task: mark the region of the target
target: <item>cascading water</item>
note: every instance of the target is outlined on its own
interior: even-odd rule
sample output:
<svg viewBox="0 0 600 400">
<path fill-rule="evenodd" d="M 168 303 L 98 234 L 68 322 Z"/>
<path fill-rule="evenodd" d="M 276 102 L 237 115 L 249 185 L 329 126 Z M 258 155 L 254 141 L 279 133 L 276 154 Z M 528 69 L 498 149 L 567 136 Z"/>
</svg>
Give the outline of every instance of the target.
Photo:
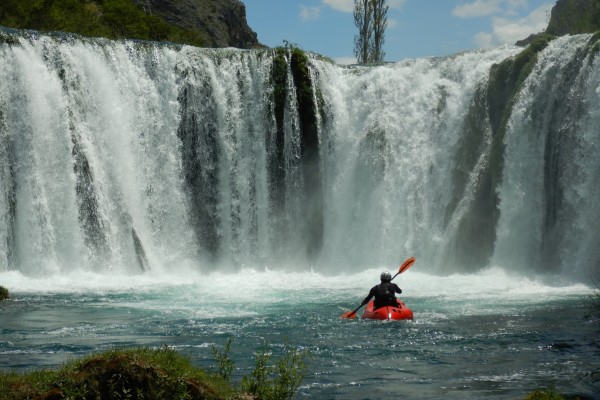
<svg viewBox="0 0 600 400">
<path fill-rule="evenodd" d="M 542 51 L 533 70 L 516 95 L 502 137 L 497 136 L 488 86 L 491 67 L 521 52 L 513 47 L 464 53 L 445 58 L 415 60 L 375 67 L 341 67 L 309 56 L 307 82 L 301 83 L 292 52 L 215 50 L 2 31 L 0 55 L 0 270 L 17 270 L 32 276 L 77 269 L 100 271 L 174 270 L 184 265 L 201 270 L 249 265 L 272 268 L 296 266 L 315 267 L 324 273 L 396 264 L 412 254 L 422 261 L 425 269 L 446 273 L 498 265 L 522 270 L 559 272 L 568 266 L 583 280 L 600 261 L 596 221 L 600 214 L 597 198 L 600 176 L 596 126 L 600 126 L 598 54 L 587 35 L 559 38 Z M 500 148 L 502 163 L 493 161 Z"/>
<path fill-rule="evenodd" d="M 462 161 L 457 157 L 461 144 L 464 121 L 478 88 L 486 83 L 491 65 L 515 54 L 516 48 L 508 48 L 491 51 L 467 53 L 444 59 L 424 59 L 370 69 L 365 68 L 344 69 L 321 63 L 321 86 L 327 99 L 332 121 L 325 131 L 325 146 L 330 150 L 324 157 L 327 193 L 325 220 L 326 227 L 324 254 L 327 264 L 352 260 L 360 265 L 394 265 L 403 255 L 414 254 L 428 265 L 442 264 L 456 233 L 453 224 L 446 221 L 447 208 L 455 191 L 452 173 Z M 467 191 L 452 218 L 469 212 L 470 202 Z M 454 271 L 457 265 L 439 265 L 440 270 Z M 471 179 L 471 186 L 476 184 L 477 172 L 476 168 Z M 488 151 L 484 148 L 480 155 L 484 162 Z"/>
<path fill-rule="evenodd" d="M 558 38 L 543 52 L 518 96 L 508 123 L 503 181 L 498 189 L 500 196 L 500 216 L 497 241 L 493 260 L 498 265 L 535 269 L 541 272 L 561 272 L 565 269 L 582 280 L 597 272 L 600 265 L 600 253 L 598 229 L 593 227 L 600 216 L 600 204 L 597 200 L 600 175 L 598 136 L 600 104 L 600 76 L 596 49 L 590 51 L 590 35 Z"/>
</svg>

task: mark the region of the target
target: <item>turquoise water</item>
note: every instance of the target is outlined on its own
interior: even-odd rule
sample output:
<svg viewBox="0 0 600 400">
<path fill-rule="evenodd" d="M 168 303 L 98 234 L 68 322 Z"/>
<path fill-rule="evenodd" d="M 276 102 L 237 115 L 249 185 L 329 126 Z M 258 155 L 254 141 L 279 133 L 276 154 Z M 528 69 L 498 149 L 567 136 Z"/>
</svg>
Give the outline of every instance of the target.
<svg viewBox="0 0 600 400">
<path fill-rule="evenodd" d="M 326 276 L 316 273 L 258 272 L 247 268 L 237 274 L 215 274 L 207 276 L 190 273 L 175 277 L 159 274 L 137 276 L 101 275 L 82 273 L 48 279 L 31 279 L 14 272 L 0 273 L 0 284 L 11 288 L 13 300 L 0 304 L 0 369 L 16 370 L 58 366 L 71 358 L 114 347 L 129 346 L 169 346 L 188 356 L 196 366 L 209 369 L 213 367 L 212 346 L 222 347 L 230 337 L 234 341 L 230 357 L 237 363 L 233 379 L 238 381 L 253 369 L 253 355 L 266 341 L 278 352 L 286 342 L 311 352 L 310 371 L 297 395 L 298 399 L 354 399 L 429 398 L 462 399 L 467 398 L 512 399 L 521 397 L 536 388 L 554 386 L 563 393 L 600 397 L 598 321 L 591 317 L 586 304 L 593 290 L 583 285 L 555 282 L 551 285 L 539 281 L 506 275 L 502 270 L 491 269 L 476 275 L 456 275 L 441 277 L 421 273 L 415 269 L 395 279 L 404 291 L 402 298 L 415 314 L 415 320 L 388 322 L 339 319 L 342 313 L 358 306 L 377 276 L 375 269 L 354 275 Z"/>
</svg>

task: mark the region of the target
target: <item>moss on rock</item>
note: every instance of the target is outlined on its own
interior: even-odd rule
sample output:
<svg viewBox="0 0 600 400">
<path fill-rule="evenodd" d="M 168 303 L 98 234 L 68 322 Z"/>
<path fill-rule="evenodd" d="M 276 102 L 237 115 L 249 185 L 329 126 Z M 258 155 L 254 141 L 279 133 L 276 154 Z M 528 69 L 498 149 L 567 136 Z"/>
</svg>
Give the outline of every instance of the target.
<svg viewBox="0 0 600 400">
<path fill-rule="evenodd" d="M 498 206 L 499 200 L 496 189 L 501 182 L 504 160 L 504 140 L 507 124 L 515 102 L 524 82 L 533 70 L 539 54 L 554 37 L 546 34 L 536 36 L 521 53 L 491 67 L 487 87 L 483 84 L 476 92 L 463 124 L 463 134 L 459 144 L 459 158 L 465 162 L 453 171 L 453 186 L 462 189 L 455 192 L 446 210 L 445 224 L 448 224 L 459 203 L 470 176 L 478 160 L 477 154 L 481 154 L 486 143 L 485 132 L 491 129 L 492 141 L 489 161 L 484 170 L 479 173 L 480 178 L 472 196 L 473 211 L 458 221 L 459 240 L 455 245 L 456 249 L 451 262 L 462 266 L 466 270 L 475 270 L 488 261 L 492 254 L 496 235 L 495 227 L 499 216 Z"/>
<path fill-rule="evenodd" d="M 293 44 L 284 42 L 284 46 L 274 49 L 271 78 L 273 87 L 272 100 L 272 107 L 277 130 L 271 147 L 273 151 L 270 155 L 269 168 L 273 205 L 272 209 L 276 212 L 284 206 L 286 189 L 285 185 L 286 163 L 284 151 L 285 145 L 285 112 L 289 100 L 294 99 L 297 105 L 298 127 L 300 134 L 300 165 L 302 172 L 307 201 L 305 205 L 306 217 L 307 256 L 312 257 L 319 253 L 322 244 L 323 230 L 323 198 L 322 183 L 319 159 L 320 155 L 319 118 L 323 119 L 325 115 L 319 114 L 319 104 L 323 101 L 320 93 L 313 85 L 310 68 L 310 59 L 308 54 Z"/>
</svg>

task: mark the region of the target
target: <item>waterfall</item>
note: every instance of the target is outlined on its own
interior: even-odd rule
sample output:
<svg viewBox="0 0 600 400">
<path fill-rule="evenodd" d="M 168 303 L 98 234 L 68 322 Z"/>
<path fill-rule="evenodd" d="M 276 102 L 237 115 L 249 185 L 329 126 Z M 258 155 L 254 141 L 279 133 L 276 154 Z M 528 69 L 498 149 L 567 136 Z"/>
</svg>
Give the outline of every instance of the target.
<svg viewBox="0 0 600 400">
<path fill-rule="evenodd" d="M 600 70 L 596 57 L 598 50 L 591 47 L 589 35 L 561 37 L 552 42 L 542 54 L 520 92 L 508 124 L 506 142 L 506 164 L 503 172 L 504 178 L 498 189 L 501 198 L 497 240 L 493 260 L 497 264 L 520 269 L 527 268 L 547 272 L 568 272 L 584 279 L 600 266 L 599 230 L 593 226 L 600 215 L 600 205 L 598 201 L 600 172 L 599 152 Z"/>
<path fill-rule="evenodd" d="M 486 83 L 491 65 L 517 53 L 514 47 L 489 51 L 466 53 L 443 59 L 423 59 L 374 68 L 341 69 L 334 66 L 325 65 L 321 82 L 333 121 L 327 131 L 327 145 L 331 150 L 325 157 L 326 185 L 329 189 L 325 215 L 325 257 L 328 263 L 355 261 L 362 265 L 396 264 L 403 255 L 414 255 L 428 264 L 443 269 L 443 259 L 456 233 L 456 225 L 447 221 L 448 207 L 454 194 L 453 172 L 463 160 L 457 158 L 463 138 L 464 122 L 477 90 Z M 453 218 L 468 212 L 470 200 L 467 189 Z M 477 181 L 476 170 L 470 180 Z M 487 157 L 485 147 L 480 157 Z"/>
<path fill-rule="evenodd" d="M 531 273 L 568 273 L 584 280 L 600 263 L 598 227 L 600 165 L 597 128 L 600 124 L 600 70 L 592 36 L 582 35 L 558 38 L 540 52 L 531 72 L 502 111 L 488 84 L 494 67 L 517 56 L 523 49 L 512 47 L 466 52 L 443 58 L 418 59 L 374 67 L 345 67 L 289 49 L 267 50 L 202 49 L 154 43 L 81 38 L 69 35 L 0 30 L 0 231 L 0 270 L 17 270 L 30 275 L 46 275 L 79 269 L 107 272 L 176 271 L 184 267 L 202 270 L 236 270 L 243 265 L 261 268 L 315 268 L 327 273 L 395 265 L 414 255 L 426 269 L 440 273 L 475 270 L 495 265 Z M 507 113 L 502 124 L 494 113 Z"/>
</svg>

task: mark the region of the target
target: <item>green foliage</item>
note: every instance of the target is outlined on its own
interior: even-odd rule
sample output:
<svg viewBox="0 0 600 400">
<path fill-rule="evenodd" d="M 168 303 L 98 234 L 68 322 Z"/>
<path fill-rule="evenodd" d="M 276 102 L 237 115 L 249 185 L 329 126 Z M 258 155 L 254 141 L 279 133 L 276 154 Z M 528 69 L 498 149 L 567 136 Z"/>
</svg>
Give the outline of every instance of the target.
<svg viewBox="0 0 600 400">
<path fill-rule="evenodd" d="M 279 127 L 283 125 L 284 112 L 286 99 L 287 71 L 287 56 L 286 49 L 281 47 L 276 48 L 272 66 L 273 94 L 273 100 L 276 122 Z"/>
<path fill-rule="evenodd" d="M 592 33 L 600 30 L 600 2 L 596 0 L 589 3 L 589 7 L 582 7 L 581 2 L 573 1 L 564 1 L 556 4 L 552 12 L 552 17 L 547 27 L 546 31 L 557 35 L 571 34 Z"/>
<path fill-rule="evenodd" d="M 284 353 L 278 360 L 272 361 L 273 356 L 267 343 L 255 354 L 255 367 L 252 373 L 249 377 L 244 377 L 242 381 L 242 390 L 255 396 L 257 400 L 287 400 L 291 399 L 306 375 L 308 368 L 306 361 L 307 357 L 306 352 L 293 347 L 286 343 L 284 347 Z"/>
<path fill-rule="evenodd" d="M 309 61 L 308 57 L 304 51 L 297 47 L 292 49 L 291 54 L 292 66 L 295 80 L 296 80 L 298 103 L 308 102 L 312 102 L 312 84 L 309 72 Z"/>
<path fill-rule="evenodd" d="M 270 377 L 270 369 L 269 364 L 271 355 L 268 346 L 265 344 L 263 348 L 259 352 L 255 353 L 255 367 L 250 376 L 242 378 L 242 389 L 257 396 L 258 399 L 264 400 L 268 399 L 267 395 L 269 391 Z"/>
<path fill-rule="evenodd" d="M 2 286 L 0 286 L 0 301 L 4 300 L 9 299 L 9 290 Z"/>
<path fill-rule="evenodd" d="M 528 395 L 524 400 L 565 400 L 565 397 L 560 394 L 561 393 L 556 392 L 554 388 L 551 388 L 546 390 L 540 389 L 536 390 Z"/>
<path fill-rule="evenodd" d="M 153 400 L 173 399 L 198 400 L 232 400 L 246 398 L 242 393 L 232 387 L 229 381 L 235 363 L 229 359 L 231 338 L 222 352 L 213 347 L 213 353 L 217 361 L 218 375 L 209 374 L 192 366 L 189 360 L 166 346 L 160 349 L 115 349 L 69 362 L 59 370 L 39 370 L 24 374 L 0 372 L 0 397 L 4 400 L 18 400 L 30 398 L 64 398 L 82 400 L 144 399 Z M 306 353 L 286 344 L 283 355 L 278 359 L 274 360 L 267 344 L 256 354 L 256 366 L 250 377 L 243 377 L 242 389 L 253 394 L 257 400 L 280 400 L 291 399 L 307 373 Z"/>
<path fill-rule="evenodd" d="M 353 11 L 354 23 L 358 30 L 354 38 L 354 53 L 359 63 L 364 64 L 383 63 L 385 54 L 383 50 L 383 46 L 385 39 L 385 30 L 388 24 L 387 15 L 389 8 L 385 0 L 354 0 L 354 9 Z"/>
<path fill-rule="evenodd" d="M 69 362 L 61 369 L 57 371 L 45 370 L 22 374 L 0 372 L 0 393 L 7 400 L 42 397 L 55 393 L 56 398 L 83 399 L 101 399 L 105 400 L 120 399 L 209 399 L 215 400 L 240 398 L 239 394 L 225 381 L 210 375 L 192 366 L 187 358 L 183 357 L 171 349 L 165 347 L 158 350 L 149 349 L 111 350 L 99 355 L 92 355 L 81 360 Z"/>
<path fill-rule="evenodd" d="M 231 348 L 232 341 L 230 337 L 225 345 L 224 349 L 221 353 L 214 345 L 212 348 L 213 355 L 217 364 L 217 372 L 219 376 L 228 381 L 230 380 L 235 364 L 229 357 L 229 353 Z"/>
<path fill-rule="evenodd" d="M 157 16 L 147 14 L 130 0 L 1 0 L 0 5 L 0 25 L 21 29 L 33 29 L 43 31 L 61 31 L 77 33 L 85 36 L 106 37 L 112 39 L 135 39 L 159 41 L 167 41 L 198 46 L 203 46 L 207 42 L 204 36 L 200 31 L 182 29 L 169 24 Z"/>
<path fill-rule="evenodd" d="M 310 152 L 318 148 L 318 139 L 316 123 L 318 108 L 313 95 L 313 86 L 309 66 L 309 57 L 306 52 L 296 45 L 284 40 L 284 46 L 277 47 L 274 51 L 272 68 L 273 94 L 273 108 L 278 131 L 282 132 L 284 114 L 288 92 L 288 73 L 291 72 L 293 85 L 294 85 L 302 135 L 303 154 L 305 155 L 308 148 Z M 318 102 L 323 96 L 317 88 L 316 96 Z"/>
<path fill-rule="evenodd" d="M 499 84 L 504 85 L 509 84 L 510 94 L 513 95 L 519 92 L 522 84 L 531 71 L 537 60 L 537 54 L 546 47 L 552 37 L 549 35 L 546 36 L 536 37 L 524 50 L 514 57 L 506 60 L 499 64 L 493 65 L 490 74 L 490 78 L 491 84 Z"/>
</svg>

